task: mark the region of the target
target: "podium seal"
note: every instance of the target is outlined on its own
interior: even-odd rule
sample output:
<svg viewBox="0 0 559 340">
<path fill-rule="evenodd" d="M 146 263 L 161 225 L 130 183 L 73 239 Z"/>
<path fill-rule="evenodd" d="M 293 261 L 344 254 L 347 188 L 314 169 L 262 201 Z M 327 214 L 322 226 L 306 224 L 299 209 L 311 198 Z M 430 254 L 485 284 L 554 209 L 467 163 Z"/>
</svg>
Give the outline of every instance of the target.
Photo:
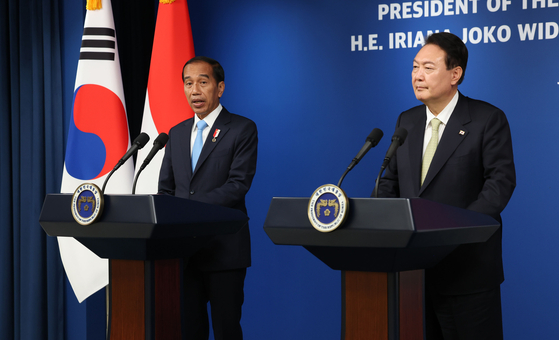
<svg viewBox="0 0 559 340">
<path fill-rule="evenodd" d="M 314 228 L 321 232 L 329 232 L 333 231 L 343 224 L 347 216 L 349 207 L 349 202 L 347 197 L 342 189 L 332 184 L 326 184 L 316 189 L 309 201 L 308 208 L 308 217 L 310 222 Z"/>
<path fill-rule="evenodd" d="M 90 183 L 84 183 L 76 189 L 72 197 L 71 208 L 73 216 L 76 222 L 82 225 L 89 225 L 96 221 L 101 215 L 103 208 L 103 195 L 97 185 Z"/>
</svg>

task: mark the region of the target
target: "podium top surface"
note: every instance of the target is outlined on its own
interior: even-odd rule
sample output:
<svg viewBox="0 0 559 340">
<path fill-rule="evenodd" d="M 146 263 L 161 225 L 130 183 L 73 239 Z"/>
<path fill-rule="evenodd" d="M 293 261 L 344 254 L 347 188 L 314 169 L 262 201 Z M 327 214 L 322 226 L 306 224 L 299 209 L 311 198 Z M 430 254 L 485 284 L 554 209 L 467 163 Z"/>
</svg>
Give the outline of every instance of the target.
<svg viewBox="0 0 559 340">
<path fill-rule="evenodd" d="M 235 233 L 248 223 L 248 216 L 239 210 L 166 195 L 104 195 L 104 209 L 99 221 L 87 226 L 81 225 L 74 220 L 71 210 L 72 194 L 48 194 L 45 199 L 39 221 L 46 233 L 51 236 L 69 236 L 77 238 L 130 239 L 154 239 L 187 238 L 201 236 L 210 236 Z"/>
<path fill-rule="evenodd" d="M 264 226 L 265 231 L 275 244 L 329 247 L 396 248 L 452 246 L 468 243 L 485 242 L 500 226 L 498 222 L 489 216 L 475 212 L 419 198 L 357 198 L 349 199 L 349 214 L 344 224 L 332 232 L 322 233 L 313 228 L 309 221 L 307 213 L 309 198 L 274 197 L 272 200 Z"/>
</svg>

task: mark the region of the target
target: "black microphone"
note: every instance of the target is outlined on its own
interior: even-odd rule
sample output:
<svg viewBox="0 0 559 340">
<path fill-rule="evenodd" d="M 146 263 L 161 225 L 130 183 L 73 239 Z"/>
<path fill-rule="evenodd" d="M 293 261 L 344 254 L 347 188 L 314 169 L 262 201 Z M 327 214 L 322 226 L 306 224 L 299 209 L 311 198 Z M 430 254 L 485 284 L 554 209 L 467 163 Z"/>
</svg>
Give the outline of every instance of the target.
<svg viewBox="0 0 559 340">
<path fill-rule="evenodd" d="M 386 154 L 379 173 L 376 179 L 375 183 L 375 187 L 373 193 L 374 198 L 378 197 L 378 190 L 379 182 L 383 172 L 393 156 L 396 151 L 404 142 L 406 138 L 408 133 L 406 129 L 402 128 L 397 128 L 392 138 L 392 142 Z"/>
<path fill-rule="evenodd" d="M 158 137 L 154 140 L 152 149 L 150 151 L 144 160 L 141 166 L 139 171 L 143 170 L 151 161 L 157 152 L 165 146 L 169 138 L 169 136 L 165 133 L 163 132 L 158 135 Z"/>
<path fill-rule="evenodd" d="M 368 136 L 365 143 L 359 152 L 349 165 L 348 168 L 350 170 L 360 162 L 360 161 L 371 148 L 376 146 L 383 136 L 383 131 L 377 128 L 374 128 L 370 134 Z"/>
<path fill-rule="evenodd" d="M 141 149 L 146 145 L 150 138 L 148 134 L 147 134 L 143 132 L 138 136 L 137 136 L 129 150 L 128 150 L 125 154 L 118 162 L 115 166 L 114 170 L 118 169 L 121 165 L 122 165 L 133 155 L 140 149 Z"/>
<path fill-rule="evenodd" d="M 375 127 L 368 136 L 364 145 L 345 171 L 339 181 L 337 186 L 340 187 L 343 180 L 349 171 L 352 170 L 355 165 L 357 165 L 360 161 L 371 148 L 377 145 L 380 140 L 383 136 L 383 131 Z"/>
<path fill-rule="evenodd" d="M 115 171 L 119 168 L 133 155 L 140 149 L 143 148 L 150 138 L 147 134 L 142 132 L 139 136 L 137 136 L 129 150 L 125 154 L 117 163 L 108 175 L 105 180 L 102 187 L 102 192 L 104 193 L 106 185 L 109 179 Z"/>
<path fill-rule="evenodd" d="M 382 165 L 382 169 L 386 168 L 390 160 L 398 148 L 400 146 L 403 144 L 406 138 L 408 133 L 406 129 L 402 128 L 397 128 L 392 138 L 392 142 L 386 154 Z"/>
<path fill-rule="evenodd" d="M 135 177 L 133 183 L 132 194 L 135 194 L 136 184 L 140 174 L 144 169 L 151 161 L 157 152 L 165 146 L 169 138 L 169 137 L 166 133 L 162 132 L 158 136 L 153 142 L 153 146 L 149 153 L 144 160 Z"/>
</svg>

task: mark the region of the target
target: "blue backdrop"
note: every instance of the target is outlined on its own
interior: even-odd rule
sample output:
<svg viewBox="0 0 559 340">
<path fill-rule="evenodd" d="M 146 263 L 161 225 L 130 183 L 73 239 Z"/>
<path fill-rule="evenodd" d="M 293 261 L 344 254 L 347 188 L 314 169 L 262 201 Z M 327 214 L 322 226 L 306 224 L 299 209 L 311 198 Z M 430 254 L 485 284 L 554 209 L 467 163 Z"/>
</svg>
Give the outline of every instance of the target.
<svg viewBox="0 0 559 340">
<path fill-rule="evenodd" d="M 273 245 L 262 228 L 271 199 L 275 196 L 307 197 L 320 185 L 337 181 L 374 126 L 382 129 L 386 136 L 345 179 L 343 187 L 349 197 L 369 197 L 399 112 L 418 104 L 411 87 L 412 60 L 427 32 L 448 30 L 467 40 L 470 58 L 461 92 L 470 97 L 487 101 L 503 109 L 509 118 L 513 136 L 518 186 L 503 216 L 505 281 L 502 286 L 505 338 L 510 339 L 544 339 L 557 337 L 555 322 L 559 297 L 557 292 L 559 250 L 555 245 L 559 235 L 556 222 L 558 145 L 554 140 L 558 117 L 559 68 L 555 64 L 559 56 L 559 1 L 505 0 L 462 0 L 404 2 L 321 0 L 189 0 L 189 6 L 196 53 L 220 60 L 226 72 L 226 87 L 222 102 L 228 110 L 252 118 L 258 124 L 260 143 L 257 175 L 247 198 L 252 233 L 253 263 L 247 274 L 243 327 L 245 339 L 338 339 L 341 331 L 341 277 L 302 248 Z M 83 21 L 82 8 L 72 9 L 74 0 L 65 0 L 65 91 L 72 93 Z M 69 95 L 65 99 L 65 117 L 70 115 L 71 99 Z"/>
</svg>

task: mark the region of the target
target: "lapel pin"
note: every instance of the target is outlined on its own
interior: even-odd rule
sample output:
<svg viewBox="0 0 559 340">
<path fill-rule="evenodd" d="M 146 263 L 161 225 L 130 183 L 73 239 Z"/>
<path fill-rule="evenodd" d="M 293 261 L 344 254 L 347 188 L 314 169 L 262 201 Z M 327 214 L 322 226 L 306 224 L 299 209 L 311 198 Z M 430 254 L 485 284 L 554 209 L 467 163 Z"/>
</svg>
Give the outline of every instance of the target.
<svg viewBox="0 0 559 340">
<path fill-rule="evenodd" d="M 465 135 L 465 131 L 464 130 L 460 130 L 459 133 L 460 135 L 464 136 Z"/>
<path fill-rule="evenodd" d="M 216 138 L 217 138 L 220 132 L 220 131 L 221 130 L 216 128 L 214 132 L 212 142 L 216 142 Z"/>
</svg>

